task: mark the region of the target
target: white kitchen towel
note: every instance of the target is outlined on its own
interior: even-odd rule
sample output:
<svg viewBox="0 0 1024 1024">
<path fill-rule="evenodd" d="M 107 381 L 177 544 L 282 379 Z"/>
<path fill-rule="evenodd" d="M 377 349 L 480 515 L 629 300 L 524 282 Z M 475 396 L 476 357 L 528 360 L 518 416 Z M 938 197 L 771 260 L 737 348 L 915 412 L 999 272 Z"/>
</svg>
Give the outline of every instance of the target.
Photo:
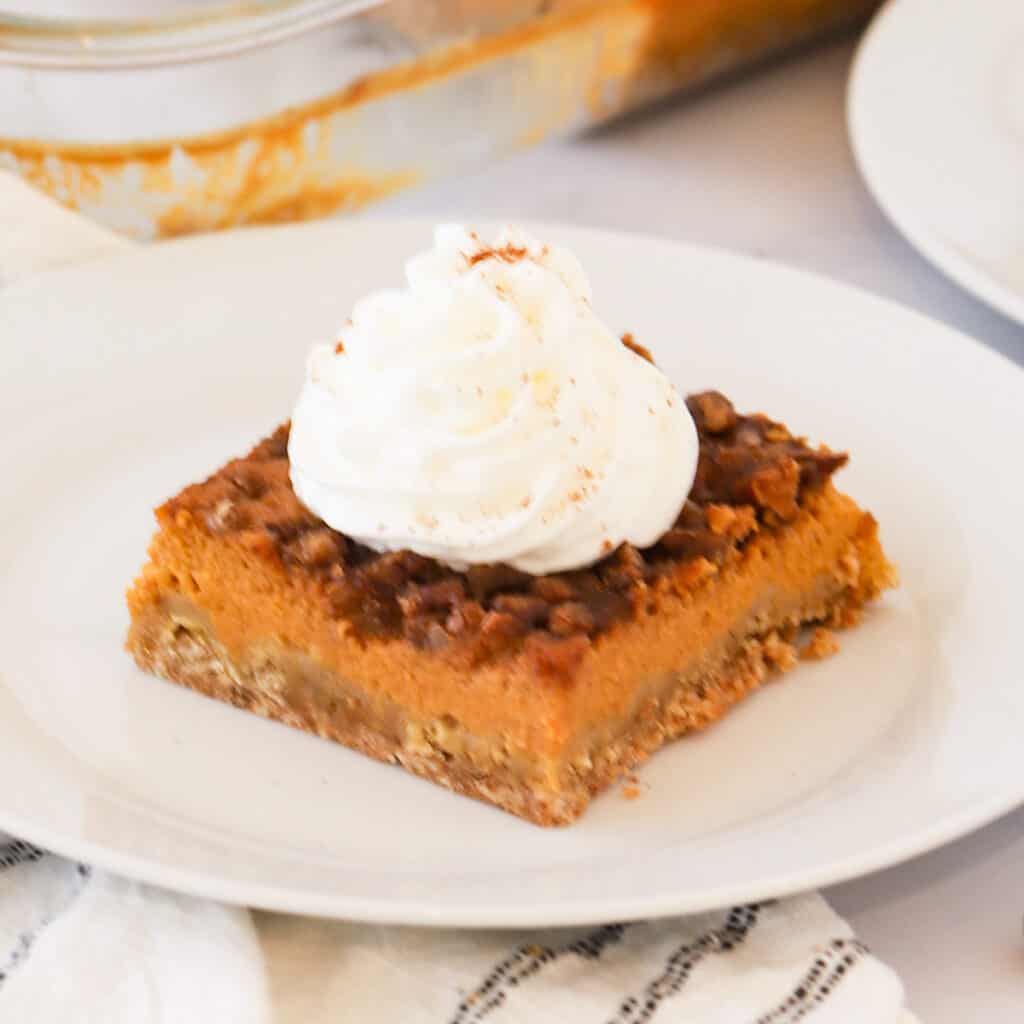
<svg viewBox="0 0 1024 1024">
<path fill-rule="evenodd" d="M 84 218 L 71 213 L 47 198 L 10 173 L 0 170 L 0 288 L 43 271 L 79 263 L 129 250 L 133 244 Z"/>
<path fill-rule="evenodd" d="M 818 894 L 663 921 L 529 932 L 451 931 L 334 922 L 263 913 L 249 912 L 140 885 L 47 853 L 27 842 L 0 841 L 0 1021 L 33 1024 L 318 1024 L 353 1021 L 362 1024 L 683 1024 L 910 1024 L 897 975 L 870 954 Z"/>
<path fill-rule="evenodd" d="M 373 1024 L 689 1024 L 908 1024 L 902 986 L 893 971 L 872 956 L 819 895 L 811 894 L 792 899 L 655 922 L 524 932 L 443 931 L 327 922 L 258 914 L 276 1018 L 282 1022 L 356 1021 Z"/>
<path fill-rule="evenodd" d="M 0 834 L 0 1024 L 416 1024 L 794 1024 L 912 1024 L 897 975 L 870 954 L 818 895 L 663 921 L 525 933 L 381 927 L 267 914 L 249 912 L 127 881 Z M 64 211 L 0 170 L 0 287 L 45 270 L 128 251 L 130 245 Z"/>
<path fill-rule="evenodd" d="M 82 864 L 55 857 L 30 844 L 0 837 L 0 1021 L 4 1024 L 234 1024 L 271 1024 L 266 977 L 259 940 L 248 912 L 130 882 Z"/>
</svg>

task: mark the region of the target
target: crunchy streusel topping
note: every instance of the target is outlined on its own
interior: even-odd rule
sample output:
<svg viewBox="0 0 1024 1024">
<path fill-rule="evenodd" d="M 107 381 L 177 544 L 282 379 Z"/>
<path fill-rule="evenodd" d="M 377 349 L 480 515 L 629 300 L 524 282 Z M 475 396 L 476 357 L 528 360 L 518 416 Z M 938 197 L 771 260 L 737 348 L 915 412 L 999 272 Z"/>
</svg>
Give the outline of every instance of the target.
<svg viewBox="0 0 1024 1024">
<path fill-rule="evenodd" d="M 328 528 L 297 499 L 290 484 L 287 454 L 288 424 L 280 427 L 243 458 L 232 461 L 203 483 L 191 486 L 163 506 L 171 518 L 186 512 L 213 534 L 232 534 L 254 553 L 318 581 L 334 614 L 348 621 L 365 638 L 402 636 L 428 650 L 463 649 L 480 661 L 523 646 L 542 674 L 563 675 L 583 656 L 591 640 L 615 622 L 633 615 L 650 589 L 664 579 L 676 588 L 696 588 L 759 529 L 779 526 L 796 516 L 803 496 L 821 487 L 847 460 L 847 455 L 814 448 L 762 414 L 740 415 L 719 392 L 703 392 L 686 399 L 700 436 L 700 459 L 694 487 L 674 526 L 653 546 L 642 550 L 624 544 L 589 569 L 535 577 L 504 565 L 475 566 L 462 573 L 409 551 L 378 553 Z"/>
</svg>

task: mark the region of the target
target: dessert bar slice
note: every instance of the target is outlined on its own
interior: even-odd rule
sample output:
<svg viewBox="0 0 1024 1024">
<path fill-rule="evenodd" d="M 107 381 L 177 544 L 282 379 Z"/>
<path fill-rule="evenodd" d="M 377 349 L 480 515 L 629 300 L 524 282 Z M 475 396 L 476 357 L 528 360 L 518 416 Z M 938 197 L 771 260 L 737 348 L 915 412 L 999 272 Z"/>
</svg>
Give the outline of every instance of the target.
<svg viewBox="0 0 1024 1024">
<path fill-rule="evenodd" d="M 832 646 L 827 629 L 854 624 L 863 605 L 895 581 L 872 518 L 830 482 L 847 456 L 812 447 L 763 415 L 739 416 L 725 397 L 710 391 L 687 399 L 701 441 L 696 483 L 675 525 L 650 549 L 622 546 L 589 569 L 534 577 L 502 565 L 472 567 L 463 573 L 409 552 L 377 553 L 328 528 L 299 502 L 290 486 L 286 425 L 249 453 L 160 506 L 149 561 L 128 595 L 132 621 L 127 647 L 143 669 L 206 694 L 337 742 L 545 826 L 571 822 L 605 789 L 668 741 L 713 722 L 770 674 L 793 666 L 804 643 L 814 655 Z"/>
</svg>

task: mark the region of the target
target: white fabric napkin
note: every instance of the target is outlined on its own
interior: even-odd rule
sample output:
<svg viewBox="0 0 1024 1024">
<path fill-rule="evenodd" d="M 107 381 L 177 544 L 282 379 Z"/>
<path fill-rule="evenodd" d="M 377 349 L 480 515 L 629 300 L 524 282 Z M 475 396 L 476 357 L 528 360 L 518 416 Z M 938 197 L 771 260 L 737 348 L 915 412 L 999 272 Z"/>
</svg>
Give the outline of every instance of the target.
<svg viewBox="0 0 1024 1024">
<path fill-rule="evenodd" d="M 248 911 L 197 900 L 141 885 L 50 855 L 28 843 L 0 838 L 0 1021 L 23 1024 L 178 1024 L 210 1022 L 267 1024 L 271 1021 L 265 969 L 259 942 Z"/>
<path fill-rule="evenodd" d="M 868 952 L 818 894 L 665 921 L 531 932 L 446 931 L 361 925 L 249 912 L 127 881 L 0 834 L 0 1021 L 21 1024 L 251 1024 L 570 1024 L 796 1024 L 912 1024 L 897 975 Z M 0 171 L 0 288 L 31 274 L 124 250 L 128 244 L 57 207 Z"/>
<path fill-rule="evenodd" d="M 84 262 L 130 249 L 133 244 L 82 217 L 72 214 L 7 172 L 0 170 L 0 289 L 19 280 L 47 270 Z"/>
<path fill-rule="evenodd" d="M 870 954 L 818 894 L 663 921 L 529 932 L 448 931 L 352 924 L 244 911 L 134 883 L 46 853 L 29 843 L 0 840 L 0 1020 L 36 1024 L 186 1024 L 205 1021 L 238 1024 L 317 1024 L 351 1020 L 366 1024 L 563 1024 L 576 1021 L 597 1024 L 796 1024 L 910 1024 L 897 975 Z"/>
</svg>

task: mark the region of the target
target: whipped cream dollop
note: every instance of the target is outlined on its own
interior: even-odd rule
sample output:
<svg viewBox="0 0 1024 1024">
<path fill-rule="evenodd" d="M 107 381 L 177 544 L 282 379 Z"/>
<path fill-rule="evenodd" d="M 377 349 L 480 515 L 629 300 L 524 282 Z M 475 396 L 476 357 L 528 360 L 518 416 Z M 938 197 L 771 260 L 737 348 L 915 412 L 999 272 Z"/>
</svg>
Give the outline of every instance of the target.
<svg viewBox="0 0 1024 1024">
<path fill-rule="evenodd" d="M 594 313 L 589 282 L 576 258 L 564 248 L 541 243 L 519 229 L 507 228 L 489 236 L 456 225 L 437 228 L 433 248 L 407 262 L 407 288 L 376 292 L 358 302 L 335 343 L 315 347 L 309 358 L 305 383 L 293 413 L 289 447 L 292 483 L 298 497 L 329 526 L 377 550 L 409 549 L 459 569 L 475 564 L 503 562 L 535 575 L 591 565 L 626 540 L 640 548 L 653 543 L 673 525 L 692 485 L 698 458 L 697 432 L 684 402 L 661 371 L 625 346 Z"/>
</svg>

